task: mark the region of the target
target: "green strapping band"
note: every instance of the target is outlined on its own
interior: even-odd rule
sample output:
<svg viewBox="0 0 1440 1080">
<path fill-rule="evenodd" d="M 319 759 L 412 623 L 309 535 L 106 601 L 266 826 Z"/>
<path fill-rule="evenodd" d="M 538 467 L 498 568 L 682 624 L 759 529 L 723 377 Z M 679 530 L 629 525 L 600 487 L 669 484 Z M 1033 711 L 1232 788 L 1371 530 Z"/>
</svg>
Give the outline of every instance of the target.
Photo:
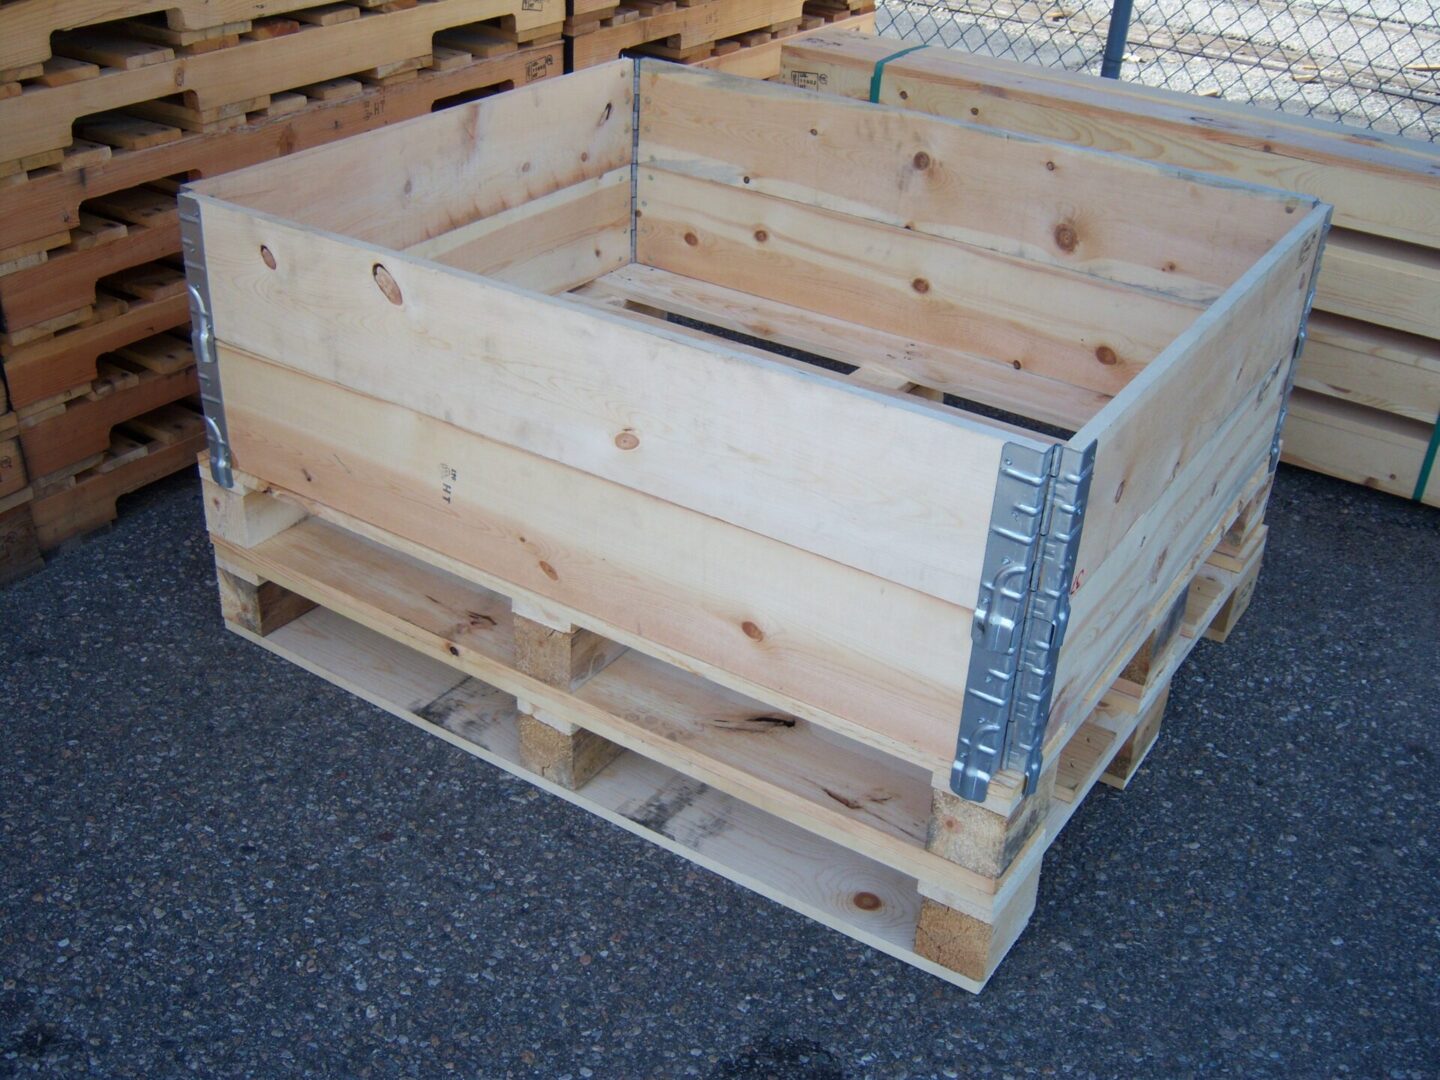
<svg viewBox="0 0 1440 1080">
<path fill-rule="evenodd" d="M 1419 502 L 1423 499 L 1428 483 L 1431 471 L 1437 456 L 1437 451 L 1440 451 L 1440 417 L 1437 417 L 1412 497 L 1413 501 Z"/>
<path fill-rule="evenodd" d="M 878 61 L 873 69 L 870 87 L 869 102 L 878 104 L 880 93 L 884 68 L 890 62 L 908 54 L 927 47 L 927 45 L 921 44 L 900 50 Z"/>
</svg>

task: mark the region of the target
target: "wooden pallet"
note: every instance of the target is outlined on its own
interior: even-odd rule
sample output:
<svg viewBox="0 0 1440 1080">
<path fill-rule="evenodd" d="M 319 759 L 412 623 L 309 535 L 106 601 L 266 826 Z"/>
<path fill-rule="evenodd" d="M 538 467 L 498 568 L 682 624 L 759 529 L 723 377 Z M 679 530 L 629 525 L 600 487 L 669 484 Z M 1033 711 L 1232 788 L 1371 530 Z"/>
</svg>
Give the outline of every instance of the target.
<svg viewBox="0 0 1440 1080">
<path fill-rule="evenodd" d="M 1244 536 L 1239 560 L 1213 556 L 1178 589 L 1180 612 L 1137 692 L 1104 693 L 1090 717 L 1054 749 L 1041 798 L 1025 801 L 1023 814 L 997 796 L 982 809 L 935 788 L 924 771 L 828 733 L 773 704 L 745 697 L 576 625 L 563 616 L 446 571 L 451 560 L 247 477 L 232 491 L 205 478 L 205 499 L 227 625 L 239 634 L 483 759 L 781 903 L 970 991 L 979 990 L 1029 919 L 1043 855 L 1096 782 L 1128 785 L 1155 740 L 1171 677 L 1206 628 L 1239 617 L 1226 608 L 1259 567 L 1264 526 Z"/>
<path fill-rule="evenodd" d="M 71 146 L 77 120 L 117 110 L 160 107 L 164 124 L 237 126 L 248 113 L 271 106 L 271 96 L 358 73 L 369 79 L 411 78 L 417 70 L 435 63 L 435 34 L 492 19 L 507 23 L 518 40 L 533 31 L 547 33 L 561 22 L 557 0 L 430 0 L 405 9 L 393 11 L 350 9 L 356 16 L 337 21 L 299 21 L 292 32 L 256 40 L 241 39 L 237 45 L 194 56 L 176 57 L 168 48 L 151 46 L 141 57 L 129 57 L 118 46 L 109 65 L 83 60 L 70 62 L 90 65 L 84 76 L 56 86 L 47 74 L 24 84 L 24 93 L 0 99 L 0 175 L 63 163 L 65 148 Z"/>
<path fill-rule="evenodd" d="M 117 499 L 189 466 L 205 444 L 204 420 L 195 406 L 176 402 L 119 425 L 102 458 L 83 471 L 51 480 L 45 488 L 35 487 L 29 507 L 39 548 L 46 552 L 109 523 L 117 517 Z"/>
<path fill-rule="evenodd" d="M 779 37 L 767 31 L 725 40 L 739 42 L 742 47 L 735 49 L 718 49 L 710 56 L 694 61 L 695 66 L 744 77 L 772 80 L 779 77 L 782 45 L 796 36 L 801 37 L 823 32 L 874 33 L 875 15 L 871 11 L 827 23 L 822 26 Z"/>
<path fill-rule="evenodd" d="M 250 31 L 254 25 L 238 26 L 315 5 L 313 0 L 169 0 L 157 5 L 156 0 L 18 0 L 0 5 L 0 73 L 10 73 L 42 64 L 51 58 L 51 37 L 54 32 L 127 20 L 152 28 L 146 39 L 186 48 L 200 42 Z"/>
<path fill-rule="evenodd" d="M 79 246 L 73 242 L 42 264 L 0 277 L 0 317 L 9 336 L 59 320 L 77 325 L 89 318 L 98 299 L 97 289 L 102 279 L 135 280 L 138 267 L 178 253 L 180 244 L 174 194 L 158 196 L 157 211 L 150 225 L 103 221 L 103 225 L 120 231 L 112 241 L 94 246 Z M 183 293 L 183 275 L 167 284 L 172 292 Z M 137 287 L 149 292 L 151 286 L 141 283 Z"/>
<path fill-rule="evenodd" d="M 1317 287 L 1314 316 L 1296 377 L 1297 394 L 1286 431 L 1285 460 L 1440 507 L 1440 468 L 1424 492 L 1415 487 L 1440 411 L 1440 152 L 1433 145 L 1242 106 L 1071 73 L 1042 70 L 946 50 L 926 49 L 887 62 L 880 100 L 933 114 L 956 117 L 1044 138 L 1053 138 L 1316 195 L 1334 204 L 1334 222 Z M 895 52 L 888 40 L 818 36 L 785 51 L 785 79 L 847 96 L 869 98 L 874 64 Z"/>
<path fill-rule="evenodd" d="M 21 413 L 19 436 L 28 472 L 37 488 L 43 486 L 47 477 L 85 462 L 97 462 L 111 446 L 113 429 L 136 417 L 198 393 L 193 355 L 187 338 L 163 334 L 121 347 L 104 361 L 98 378 L 81 394 L 67 395 L 66 401 Z"/>
<path fill-rule="evenodd" d="M 518 48 L 508 43 L 498 54 L 477 57 L 467 53 L 444 57 L 437 68 L 421 72 L 415 80 L 386 86 L 363 84 L 354 80 L 339 80 L 303 89 L 304 103 L 295 111 L 275 116 L 253 114 L 246 127 L 222 133 L 187 133 L 171 127 L 166 141 L 134 148 L 114 147 L 105 159 L 81 169 L 45 169 L 30 174 L 26 183 L 0 188 L 0 251 L 59 234 L 67 234 L 80 220 L 82 204 L 179 175 L 201 177 L 212 176 L 428 112 L 437 104 L 508 84 L 521 86 L 559 73 L 564 58 L 559 45 Z"/>
<path fill-rule="evenodd" d="M 156 299 L 125 297 L 101 288 L 89 316 L 81 323 L 41 334 L 18 345 L 0 344 L 0 356 L 15 408 L 25 410 L 54 405 L 77 387 L 87 387 L 99 377 L 99 357 L 157 334 L 189 325 L 188 299 L 181 291 Z M 143 269 L 158 269 L 161 264 L 153 264 Z"/>
<path fill-rule="evenodd" d="M 688 6 L 670 6 L 670 0 L 649 6 L 621 5 L 614 14 L 583 20 L 573 16 L 566 22 L 568 70 L 575 71 L 611 61 L 630 51 L 641 51 L 671 59 L 699 60 L 709 55 L 715 42 L 774 27 L 800 29 L 803 0 L 708 0 Z"/>
<path fill-rule="evenodd" d="M 1047 840 L 1116 753 L 1153 727 L 1166 670 L 1187 649 L 1183 611 L 1218 612 L 1262 548 L 1238 522 L 1258 520 L 1290 364 L 1328 214 L 1316 201 L 1211 181 L 1115 157 L 662 62 L 616 62 L 198 185 L 192 194 L 238 493 L 208 494 L 231 608 L 276 623 L 314 601 L 517 697 L 519 751 L 543 777 L 577 786 L 623 747 L 915 883 L 899 890 L 909 911 L 897 949 L 974 986 L 986 979 L 1027 918 Z M 1028 785 L 1017 756 L 994 762 L 973 710 L 1017 649 L 999 655 L 1018 623 L 1030 657 L 1055 635 L 1030 636 L 1047 612 L 1065 623 L 1064 646 L 1047 662 Z M 1005 553 L 1024 521 L 1050 521 L 1040 573 Z M 1077 261 L 1057 246 L 1054 220 L 1080 203 L 1092 211 L 1069 231 L 1093 246 Z M 1093 454 L 1084 529 L 1064 534 L 1079 488 Z M 357 181 L 316 200 L 315 178 L 340 173 Z M 1175 229 L 1177 199 L 1207 228 Z M 479 163 L 464 148 L 479 138 L 491 149 Z"/>
</svg>

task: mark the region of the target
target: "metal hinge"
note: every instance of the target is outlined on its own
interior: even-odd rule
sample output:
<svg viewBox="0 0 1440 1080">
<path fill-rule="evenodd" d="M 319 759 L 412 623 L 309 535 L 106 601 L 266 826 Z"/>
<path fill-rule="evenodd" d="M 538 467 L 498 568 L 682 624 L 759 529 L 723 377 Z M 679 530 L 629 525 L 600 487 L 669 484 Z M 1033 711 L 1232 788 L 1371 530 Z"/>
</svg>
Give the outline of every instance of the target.
<svg viewBox="0 0 1440 1080">
<path fill-rule="evenodd" d="M 1071 587 L 1095 455 L 1095 443 L 1081 451 L 1062 444 L 1042 449 L 1008 442 L 1003 449 L 972 632 L 972 648 L 951 785 L 958 796 L 984 802 L 992 776 L 1006 767 L 1024 773 L 1026 794 L 1034 789 L 1041 773 L 1044 735 L 1053 693 L 1056 664 L 1068 623 Z"/>
<path fill-rule="evenodd" d="M 1294 347 L 1286 369 L 1285 384 L 1271 447 L 1268 466 L 1270 472 L 1274 473 L 1278 465 L 1282 448 L 1282 430 L 1286 419 L 1299 361 L 1307 339 L 1308 323 L 1316 293 L 1322 256 L 1331 225 L 1333 211 L 1327 211 L 1324 223 L 1319 233 L 1318 246 L 1313 263 Z"/>
<path fill-rule="evenodd" d="M 192 342 L 207 434 L 211 475 L 216 482 L 228 488 L 234 487 L 231 453 L 218 366 L 199 207 L 193 195 L 182 190 L 178 198 L 182 248 L 192 324 Z"/>
</svg>

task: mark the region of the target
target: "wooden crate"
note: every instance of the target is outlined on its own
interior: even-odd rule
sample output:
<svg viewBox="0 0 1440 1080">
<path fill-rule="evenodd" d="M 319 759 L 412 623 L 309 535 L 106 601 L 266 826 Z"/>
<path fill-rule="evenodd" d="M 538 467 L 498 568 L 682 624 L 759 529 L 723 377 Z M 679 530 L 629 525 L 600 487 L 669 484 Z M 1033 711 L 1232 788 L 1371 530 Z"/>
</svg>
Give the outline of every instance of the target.
<svg viewBox="0 0 1440 1080">
<path fill-rule="evenodd" d="M 236 486 L 206 491 L 228 617 L 281 651 L 413 719 L 442 716 L 435 661 L 515 696 L 514 747 L 488 752 L 566 787 L 613 821 L 642 787 L 608 784 L 632 750 L 662 804 L 677 773 L 697 800 L 719 791 L 756 836 L 780 828 L 765 858 L 805 886 L 793 889 L 658 829 L 694 857 L 973 989 L 987 978 L 1028 917 L 1044 849 L 1112 759 L 1153 721 L 1169 672 L 1259 563 L 1272 450 L 1329 213 L 1318 201 L 909 113 L 668 64 L 624 60 L 205 182 L 182 198 L 192 282 L 209 316 L 201 385 L 215 405 L 217 469 Z M 367 648 L 422 653 L 430 682 L 403 701 L 298 647 L 308 621 L 338 616 L 368 628 Z M 843 857 L 871 887 L 844 883 L 845 919 L 815 898 L 833 886 L 819 868 Z M 320 200 L 312 192 L 336 173 L 356 181 Z M 885 912 L 888 938 L 855 912 Z M 803 839 L 815 861 L 786 861 Z"/>
<path fill-rule="evenodd" d="M 1440 417 L 1440 150 L 1432 144 L 1081 74 L 1044 70 L 940 48 L 925 48 L 888 61 L 879 91 L 882 102 L 1244 180 L 1312 193 L 1333 204 L 1336 230 L 1330 238 L 1285 432 L 1286 461 L 1440 507 L 1440 467 L 1433 470 L 1428 485 L 1417 484 Z M 784 79 L 797 85 L 868 100 L 875 64 L 898 51 L 894 41 L 820 35 L 786 50 Z"/>
</svg>

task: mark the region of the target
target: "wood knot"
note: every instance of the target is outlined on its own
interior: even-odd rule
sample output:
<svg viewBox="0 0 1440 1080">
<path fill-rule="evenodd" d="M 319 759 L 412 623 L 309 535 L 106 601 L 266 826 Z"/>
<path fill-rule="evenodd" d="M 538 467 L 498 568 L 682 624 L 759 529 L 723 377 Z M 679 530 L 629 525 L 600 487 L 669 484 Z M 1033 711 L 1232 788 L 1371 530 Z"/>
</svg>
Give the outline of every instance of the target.
<svg viewBox="0 0 1440 1080">
<path fill-rule="evenodd" d="M 553 581 L 559 581 L 559 575 L 552 565 L 542 559 L 538 564 L 540 570 Z"/>
<path fill-rule="evenodd" d="M 684 241 L 687 245 L 692 247 L 697 246 L 699 242 L 696 234 L 692 232 L 686 232 L 683 237 Z"/>
<path fill-rule="evenodd" d="M 754 622 L 746 620 L 742 623 L 741 628 L 745 635 L 756 642 L 764 640 L 764 632 Z"/>
<path fill-rule="evenodd" d="M 1095 357 L 1102 365 L 1111 366 L 1115 365 L 1118 361 L 1117 355 L 1111 347 L 1103 345 L 1095 349 Z"/>
<path fill-rule="evenodd" d="M 1122 499 L 1125 489 L 1125 480 L 1122 479 L 1117 487 L 1113 497 L 1113 501 L 1118 504 Z"/>
<path fill-rule="evenodd" d="M 972 116 L 979 116 L 981 110 L 977 107 L 971 107 L 969 111 Z"/>
<path fill-rule="evenodd" d="M 864 911 L 876 911 L 882 907 L 882 901 L 874 893 L 865 891 L 855 893 L 852 900 L 855 907 Z"/>
<path fill-rule="evenodd" d="M 263 262 L 269 269 L 274 270 L 277 268 L 277 263 L 275 258 L 268 246 L 262 244 L 259 249 L 261 258 Z"/>
<path fill-rule="evenodd" d="M 769 238 L 767 230 L 761 229 L 756 229 L 753 235 L 756 241 L 760 243 L 765 243 Z"/>
<path fill-rule="evenodd" d="M 1073 225 L 1067 222 L 1063 222 L 1054 229 L 1054 239 L 1057 246 L 1066 253 L 1072 253 L 1078 245 L 1078 234 Z"/>
<path fill-rule="evenodd" d="M 930 288 L 930 284 L 926 278 L 918 277 L 911 282 L 912 287 L 917 293 L 924 294 L 928 292 Z"/>
<path fill-rule="evenodd" d="M 403 304 L 403 297 L 400 287 L 388 270 L 382 264 L 376 263 L 371 270 L 375 281 L 380 290 L 391 303 L 398 306 Z"/>
<path fill-rule="evenodd" d="M 927 170 L 931 167 L 932 161 L 931 157 L 925 151 L 920 151 L 915 154 L 912 160 L 914 168 L 921 171 Z"/>
<path fill-rule="evenodd" d="M 628 451 L 637 448 L 640 440 L 631 430 L 626 429 L 615 436 L 614 443 L 621 451 Z"/>
<path fill-rule="evenodd" d="M 898 97 L 903 101 L 908 100 L 909 96 L 908 92 L 904 90 L 900 90 Z"/>
<path fill-rule="evenodd" d="M 1048 171 L 1052 171 L 1052 172 L 1056 170 L 1056 164 L 1052 161 L 1045 161 L 1045 167 Z"/>
</svg>

